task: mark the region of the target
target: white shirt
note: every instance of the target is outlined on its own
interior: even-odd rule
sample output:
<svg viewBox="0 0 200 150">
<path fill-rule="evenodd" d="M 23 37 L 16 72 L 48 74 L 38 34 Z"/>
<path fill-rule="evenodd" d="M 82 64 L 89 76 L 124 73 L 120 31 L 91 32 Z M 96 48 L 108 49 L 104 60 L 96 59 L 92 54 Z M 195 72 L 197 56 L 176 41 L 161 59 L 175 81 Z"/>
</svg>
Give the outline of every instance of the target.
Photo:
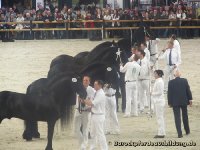
<svg viewBox="0 0 200 150">
<path fill-rule="evenodd" d="M 94 98 L 95 90 L 90 86 L 89 85 L 86 89 L 87 95 L 86 99 L 90 99 L 93 100 Z M 80 107 L 78 106 L 79 104 L 78 100 L 78 97 L 77 95 L 76 104 L 76 108 Z"/>
<path fill-rule="evenodd" d="M 111 96 L 115 94 L 116 92 L 116 90 L 112 88 L 104 88 L 104 93 L 107 95 Z"/>
<path fill-rule="evenodd" d="M 104 20 L 111 20 L 112 19 L 110 15 L 105 15 L 104 18 Z"/>
<path fill-rule="evenodd" d="M 132 56 L 128 58 L 128 61 L 131 62 L 133 61 L 135 54 L 132 54 Z"/>
<path fill-rule="evenodd" d="M 149 79 L 150 75 L 150 64 L 148 60 L 147 60 L 145 56 L 143 59 L 139 61 L 139 63 L 141 66 L 140 70 L 139 79 L 142 79 L 140 80 L 145 79 Z"/>
<path fill-rule="evenodd" d="M 91 112 L 95 114 L 101 114 L 105 115 L 105 105 L 106 97 L 104 92 L 103 89 L 99 89 L 101 90 L 96 91 L 94 98 L 94 100 L 92 102 L 93 106 L 92 107 Z"/>
<path fill-rule="evenodd" d="M 172 53 L 171 51 L 172 54 L 171 55 L 172 59 L 171 57 L 172 64 L 174 64 L 178 67 L 181 63 L 180 56 L 177 50 L 173 48 L 172 47 Z M 159 59 L 165 59 L 167 65 L 169 65 L 169 61 L 170 49 L 168 49 L 163 53 L 164 54 L 160 56 Z"/>
<path fill-rule="evenodd" d="M 146 42 L 147 44 L 147 48 L 150 50 L 150 54 L 157 54 L 158 50 L 158 44 L 160 40 L 161 39 L 156 38 L 155 40 L 151 40 Z M 150 47 L 149 45 L 150 43 Z M 149 48 L 150 48 L 151 49 L 149 49 Z"/>
<path fill-rule="evenodd" d="M 126 63 L 124 67 L 122 66 L 120 66 L 120 72 L 125 73 L 125 81 L 134 81 L 138 80 L 138 77 L 140 70 L 141 67 L 140 66 L 137 62 L 133 61 L 131 62 Z"/>
<path fill-rule="evenodd" d="M 174 47 L 177 51 L 179 55 L 180 59 L 180 65 L 181 63 L 181 51 L 180 42 L 179 44 L 178 40 L 174 40 Z"/>
<path fill-rule="evenodd" d="M 152 98 L 154 103 L 157 103 L 165 105 L 164 90 L 164 82 L 162 78 L 159 78 L 155 80 L 155 85 L 154 83 L 152 94 Z"/>
<path fill-rule="evenodd" d="M 145 48 L 144 50 L 146 59 L 149 61 L 150 61 L 150 50 L 149 52 L 148 48 Z"/>
</svg>

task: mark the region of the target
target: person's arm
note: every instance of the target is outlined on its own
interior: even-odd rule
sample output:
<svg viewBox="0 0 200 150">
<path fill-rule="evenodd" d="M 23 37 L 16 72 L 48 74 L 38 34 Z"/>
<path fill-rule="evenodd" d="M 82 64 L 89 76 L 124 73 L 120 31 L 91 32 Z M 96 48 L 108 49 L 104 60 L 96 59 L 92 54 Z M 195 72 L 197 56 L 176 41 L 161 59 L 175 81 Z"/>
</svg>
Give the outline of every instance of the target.
<svg viewBox="0 0 200 150">
<path fill-rule="evenodd" d="M 168 91 L 167 96 L 168 100 L 168 104 L 171 108 L 172 104 L 172 88 L 171 81 L 169 81 L 168 86 Z"/>
<path fill-rule="evenodd" d="M 192 103 L 192 98 L 193 100 L 192 95 L 190 88 L 190 87 L 187 80 L 186 81 L 186 90 L 187 98 L 191 107 Z"/>
<path fill-rule="evenodd" d="M 158 60 L 163 59 L 165 58 L 167 54 L 167 50 L 166 50 L 163 52 L 162 53 L 158 58 Z"/>
<path fill-rule="evenodd" d="M 120 72 L 125 73 L 127 70 L 128 63 L 127 62 L 123 68 L 122 64 L 120 67 Z"/>
</svg>

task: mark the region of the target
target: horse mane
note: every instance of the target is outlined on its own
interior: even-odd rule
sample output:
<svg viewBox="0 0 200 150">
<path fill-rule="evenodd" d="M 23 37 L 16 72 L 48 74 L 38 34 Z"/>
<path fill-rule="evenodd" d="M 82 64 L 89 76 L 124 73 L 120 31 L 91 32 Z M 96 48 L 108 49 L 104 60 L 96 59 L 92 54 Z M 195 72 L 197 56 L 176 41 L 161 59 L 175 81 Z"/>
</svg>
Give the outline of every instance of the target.
<svg viewBox="0 0 200 150">
<path fill-rule="evenodd" d="M 113 54 L 117 51 L 117 47 L 107 47 L 105 48 L 96 50 L 89 53 L 88 56 L 89 59 L 88 59 L 87 63 L 91 63 L 96 61 L 97 59 L 98 61 L 102 60 L 102 59 L 105 55 L 109 53 L 113 53 Z M 111 57 L 116 57 L 114 56 L 113 56 Z"/>
</svg>

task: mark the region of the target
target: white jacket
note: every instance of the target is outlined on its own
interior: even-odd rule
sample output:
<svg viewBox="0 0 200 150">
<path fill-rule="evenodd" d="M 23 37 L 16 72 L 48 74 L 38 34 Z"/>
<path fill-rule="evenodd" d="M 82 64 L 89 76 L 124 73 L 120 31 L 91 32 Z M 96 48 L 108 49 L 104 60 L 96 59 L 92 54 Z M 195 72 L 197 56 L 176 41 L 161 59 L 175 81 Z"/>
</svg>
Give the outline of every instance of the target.
<svg viewBox="0 0 200 150">
<path fill-rule="evenodd" d="M 164 90 L 164 82 L 162 78 L 159 78 L 155 80 L 155 83 L 153 87 L 152 94 L 152 101 L 156 104 L 160 104 L 165 105 Z"/>
</svg>

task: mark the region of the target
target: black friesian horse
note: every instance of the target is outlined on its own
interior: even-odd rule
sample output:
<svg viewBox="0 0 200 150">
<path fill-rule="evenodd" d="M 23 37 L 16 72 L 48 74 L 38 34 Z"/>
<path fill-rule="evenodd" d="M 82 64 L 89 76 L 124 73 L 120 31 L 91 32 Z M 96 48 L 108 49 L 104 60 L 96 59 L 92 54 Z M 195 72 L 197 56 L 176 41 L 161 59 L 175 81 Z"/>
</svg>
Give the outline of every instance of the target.
<svg viewBox="0 0 200 150">
<path fill-rule="evenodd" d="M 55 123 L 60 117 L 63 123 L 70 119 L 71 113 L 72 104 L 75 104 L 76 100 L 76 93 L 78 93 L 81 98 L 85 99 L 87 94 L 85 89 L 81 82 L 74 78 L 69 77 L 65 76 L 55 81 L 43 78 L 38 80 L 34 82 L 28 87 L 27 94 L 15 93 L 16 92 L 4 91 L 0 92 L 0 123 L 4 118 L 9 118 L 9 119 L 13 117 L 22 119 L 28 121 L 28 122 L 43 121 L 47 122 L 48 126 L 48 142 L 45 150 L 52 150 L 52 141 Z M 25 132 L 30 132 L 28 127 Z M 32 138 L 31 136 L 26 138 Z"/>
</svg>

